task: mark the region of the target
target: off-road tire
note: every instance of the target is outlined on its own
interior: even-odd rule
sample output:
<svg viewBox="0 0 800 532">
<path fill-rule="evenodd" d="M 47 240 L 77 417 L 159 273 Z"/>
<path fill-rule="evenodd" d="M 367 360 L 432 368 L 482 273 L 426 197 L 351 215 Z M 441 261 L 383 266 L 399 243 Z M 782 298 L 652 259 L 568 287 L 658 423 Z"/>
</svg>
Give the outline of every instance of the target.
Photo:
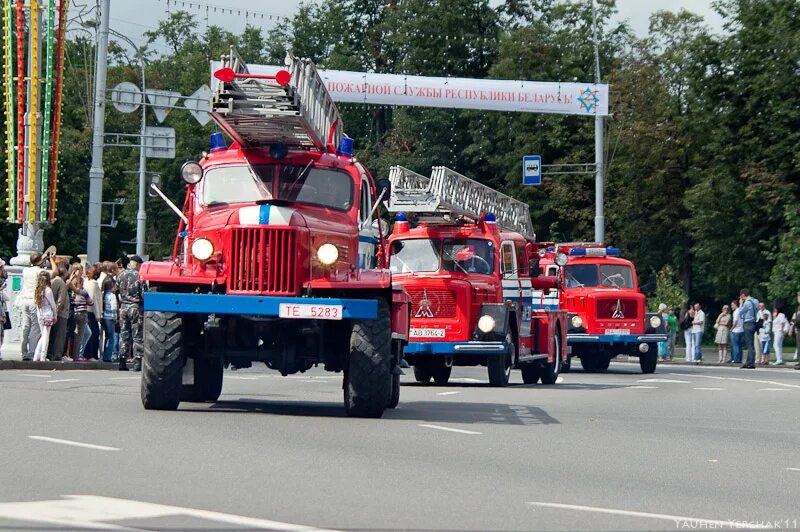
<svg viewBox="0 0 800 532">
<path fill-rule="evenodd" d="M 378 318 L 374 320 L 353 320 L 351 332 L 350 349 L 344 387 L 344 400 L 346 412 L 349 416 L 378 418 L 382 416 L 391 396 L 392 377 L 391 322 L 389 307 L 385 300 L 378 299 Z"/>
<path fill-rule="evenodd" d="M 531 363 L 525 363 L 520 365 L 521 373 L 524 384 L 535 384 L 539 381 L 542 369 L 536 361 Z"/>
<path fill-rule="evenodd" d="M 580 358 L 582 369 L 587 373 L 594 373 L 600 370 L 599 360 L 597 355 L 585 355 Z"/>
<path fill-rule="evenodd" d="M 644 354 L 640 354 L 639 359 L 640 367 L 643 374 L 651 374 L 656 371 L 657 363 L 657 352 L 651 348 L 649 352 Z"/>
<path fill-rule="evenodd" d="M 415 380 L 420 383 L 429 383 L 432 377 L 432 374 L 430 364 L 427 362 L 421 362 L 414 365 L 413 368 Z"/>
<path fill-rule="evenodd" d="M 397 407 L 399 403 L 400 391 L 400 374 L 392 374 L 392 382 L 391 393 L 389 401 L 387 407 L 393 409 Z"/>
<path fill-rule="evenodd" d="M 181 400 L 189 402 L 197 402 L 216 401 L 219 397 L 221 393 L 223 381 L 223 367 L 222 360 L 218 358 L 199 358 L 193 360 L 193 373 L 194 383 L 190 385 L 182 385 Z"/>
<path fill-rule="evenodd" d="M 448 383 L 452 370 L 452 366 L 448 366 L 442 361 L 432 365 L 431 370 L 432 375 L 435 385 L 445 385 Z"/>
<path fill-rule="evenodd" d="M 510 378 L 511 370 L 515 364 L 517 351 L 516 340 L 512 334 L 508 333 L 505 340 L 510 352 L 504 356 L 489 356 L 487 362 L 487 366 L 489 381 L 490 385 L 496 387 L 503 387 L 508 385 Z"/>
<path fill-rule="evenodd" d="M 603 372 L 607 371 L 610 365 L 611 358 L 609 357 L 605 357 L 597 360 L 597 371 Z"/>
<path fill-rule="evenodd" d="M 145 311 L 143 322 L 143 350 L 141 392 L 141 400 L 145 409 L 154 410 L 176 410 L 181 400 L 182 376 L 184 363 L 183 352 L 183 323 L 179 314 L 163 312 Z"/>
<path fill-rule="evenodd" d="M 545 385 L 551 385 L 556 383 L 560 372 L 562 363 L 561 358 L 562 354 L 561 335 L 557 330 L 554 339 L 554 348 L 555 354 L 553 363 L 545 362 L 540 372 L 541 383 Z"/>
</svg>

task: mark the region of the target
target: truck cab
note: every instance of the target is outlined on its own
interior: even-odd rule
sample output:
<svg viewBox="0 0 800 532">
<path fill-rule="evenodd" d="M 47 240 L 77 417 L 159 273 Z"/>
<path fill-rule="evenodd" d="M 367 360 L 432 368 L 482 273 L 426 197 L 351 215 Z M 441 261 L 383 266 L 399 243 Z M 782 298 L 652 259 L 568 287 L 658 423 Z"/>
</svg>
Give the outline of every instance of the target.
<svg viewBox="0 0 800 532">
<path fill-rule="evenodd" d="M 490 384 L 496 386 L 508 385 L 512 369 L 521 368 L 524 382 L 554 384 L 565 356 L 566 314 L 558 310 L 557 277 L 539 275 L 537 243 L 519 233 L 502 228 L 493 212 L 486 212 L 478 216 L 454 215 L 450 209 L 446 216 L 441 210 L 444 204 L 438 203 L 439 212 L 411 215 L 401 211 L 397 214 L 392 233 L 388 240 L 389 266 L 395 281 L 403 286 L 411 301 L 410 341 L 404 352 L 405 359 L 413 366 L 417 382 L 447 383 L 453 366 L 486 365 Z M 410 171 L 394 168 L 391 193 L 396 200 L 402 193 L 402 184 L 396 173 Z M 458 178 L 451 174 L 448 181 Z"/>
<path fill-rule="evenodd" d="M 144 343 L 142 401 L 147 409 L 176 409 L 181 401 L 214 401 L 221 393 L 224 364 L 247 367 L 258 361 L 284 375 L 305 371 L 317 365 L 344 374 L 344 402 L 348 415 L 377 417 L 399 401 L 399 363 L 408 333 L 408 299 L 399 285 L 393 284 L 390 271 L 376 263 L 376 252 L 382 245 L 380 227 L 373 227 L 373 206 L 379 200 L 378 185 L 362 164 L 353 157 L 351 140 L 341 134 L 338 114 L 311 62 L 288 58 L 288 70 L 271 77 L 251 76 L 232 50 L 215 94 L 212 116 L 234 141 L 228 148 L 221 133 L 212 134 L 211 149 L 197 162 L 187 162 L 181 169 L 187 192 L 182 210 L 167 200 L 180 219 L 171 261 L 144 263 L 139 274 L 149 288 L 144 297 Z M 271 112 L 272 101 L 281 106 L 298 105 L 295 114 L 252 113 L 259 105 Z M 295 85 L 315 86 L 311 100 L 298 103 Z M 328 122 L 314 121 L 323 115 Z"/>
<path fill-rule="evenodd" d="M 654 313 L 648 313 L 646 309 L 646 298 L 640 290 L 635 268 L 632 262 L 621 257 L 621 251 L 617 248 L 594 243 L 563 243 L 550 244 L 545 247 L 541 263 L 547 272 L 557 273 L 555 261 L 559 253 L 569 256 L 569 263 L 559 272 L 562 288 L 560 295 L 562 307 L 569 313 L 567 335 L 570 357 L 579 357 L 584 370 L 589 372 L 604 371 L 609 367 L 610 360 L 621 354 L 638 357 L 642 373 L 654 373 L 657 361 L 657 343 L 667 339 L 661 318 Z"/>
</svg>

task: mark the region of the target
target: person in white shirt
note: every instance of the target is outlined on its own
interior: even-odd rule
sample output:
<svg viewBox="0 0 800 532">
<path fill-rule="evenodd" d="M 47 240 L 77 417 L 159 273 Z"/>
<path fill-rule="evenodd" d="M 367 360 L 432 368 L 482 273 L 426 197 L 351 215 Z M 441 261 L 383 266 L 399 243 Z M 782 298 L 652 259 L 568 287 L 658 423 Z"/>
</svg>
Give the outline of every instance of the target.
<svg viewBox="0 0 800 532">
<path fill-rule="evenodd" d="M 685 358 L 686 362 L 693 362 L 694 360 L 695 349 L 693 341 L 692 328 L 692 322 L 694 318 L 694 310 L 690 306 L 686 311 L 682 320 L 681 321 L 681 327 L 683 331 L 686 349 L 685 350 Z"/>
<path fill-rule="evenodd" d="M 783 365 L 783 343 L 785 335 L 789 332 L 789 322 L 782 310 L 782 306 L 776 305 L 773 312 L 774 318 L 772 322 L 773 343 L 775 351 L 776 359 L 775 365 Z"/>
<path fill-rule="evenodd" d="M 732 357 L 731 362 L 737 364 L 742 363 L 742 361 L 744 326 L 738 300 L 731 301 L 731 307 L 733 310 L 732 326 L 731 331 Z"/>
<path fill-rule="evenodd" d="M 759 331 L 759 339 L 761 350 L 761 355 L 759 363 L 765 365 L 769 364 L 769 358 L 771 341 L 772 315 L 766 308 L 764 303 L 759 303 L 758 317 L 761 322 L 761 327 Z"/>
<path fill-rule="evenodd" d="M 694 344 L 695 352 L 694 362 L 697 364 L 701 363 L 702 359 L 702 341 L 705 324 L 705 312 L 701 309 L 701 305 L 699 302 L 694 304 L 694 310 L 695 312 L 691 330 Z"/>
<path fill-rule="evenodd" d="M 22 275 L 22 285 L 21 290 L 15 301 L 15 306 L 20 309 L 22 316 L 21 335 L 20 337 L 22 360 L 27 361 L 32 360 L 41 333 L 37 315 L 37 307 L 34 301 L 34 296 L 43 259 L 42 253 L 35 252 L 30 255 L 30 267 L 23 268 Z"/>
</svg>

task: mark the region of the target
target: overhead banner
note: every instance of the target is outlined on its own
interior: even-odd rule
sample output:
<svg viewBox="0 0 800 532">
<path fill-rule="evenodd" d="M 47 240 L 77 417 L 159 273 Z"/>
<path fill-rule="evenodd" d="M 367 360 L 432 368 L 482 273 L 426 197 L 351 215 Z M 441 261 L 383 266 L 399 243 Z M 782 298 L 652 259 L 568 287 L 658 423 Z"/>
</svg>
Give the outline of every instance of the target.
<svg viewBox="0 0 800 532">
<path fill-rule="evenodd" d="M 609 87 L 605 84 L 526 81 L 414 76 L 398 74 L 382 74 L 332 70 L 318 70 L 319 74 L 335 102 L 381 105 L 417 106 L 575 115 L 602 116 L 608 115 Z M 273 74 L 282 67 L 267 65 L 248 65 L 248 70 L 255 74 Z M 219 62 L 212 62 L 211 69 L 212 73 L 222 66 Z M 212 76 L 212 89 L 219 82 Z"/>
</svg>

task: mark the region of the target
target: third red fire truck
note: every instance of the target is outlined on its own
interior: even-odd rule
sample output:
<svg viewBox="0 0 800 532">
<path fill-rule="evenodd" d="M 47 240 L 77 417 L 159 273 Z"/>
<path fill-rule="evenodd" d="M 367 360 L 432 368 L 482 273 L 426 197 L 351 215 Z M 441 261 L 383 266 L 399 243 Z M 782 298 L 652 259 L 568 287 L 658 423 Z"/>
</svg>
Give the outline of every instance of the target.
<svg viewBox="0 0 800 532">
<path fill-rule="evenodd" d="M 389 243 L 390 265 L 394 280 L 403 286 L 412 301 L 410 339 L 403 356 L 413 365 L 416 381 L 443 384 L 449 380 L 452 365 L 487 365 L 490 384 L 501 387 L 508 384 L 512 368 L 520 368 L 524 383 L 555 384 L 565 355 L 567 314 L 558 308 L 557 275 L 540 276 L 538 251 L 528 206 L 444 167 L 434 167 L 430 179 L 398 166 L 391 169 L 390 178 L 392 189 L 389 210 L 398 213 Z"/>
<path fill-rule="evenodd" d="M 628 260 L 620 258 L 620 249 L 597 243 L 562 243 L 549 244 L 545 247 L 541 264 L 547 273 L 561 276 L 563 289 L 560 293 L 561 305 L 569 314 L 567 341 L 570 351 L 570 357 L 579 357 L 585 372 L 604 371 L 609 367 L 610 360 L 621 354 L 638 356 L 642 373 L 654 373 L 657 361 L 657 343 L 667 339 L 661 318 L 657 315 L 646 311 L 646 299 L 640 290 L 634 265 Z M 556 264 L 559 256 L 569 258 L 569 264 L 561 270 Z M 569 361 L 563 370 L 569 371 L 570 365 Z"/>
</svg>

